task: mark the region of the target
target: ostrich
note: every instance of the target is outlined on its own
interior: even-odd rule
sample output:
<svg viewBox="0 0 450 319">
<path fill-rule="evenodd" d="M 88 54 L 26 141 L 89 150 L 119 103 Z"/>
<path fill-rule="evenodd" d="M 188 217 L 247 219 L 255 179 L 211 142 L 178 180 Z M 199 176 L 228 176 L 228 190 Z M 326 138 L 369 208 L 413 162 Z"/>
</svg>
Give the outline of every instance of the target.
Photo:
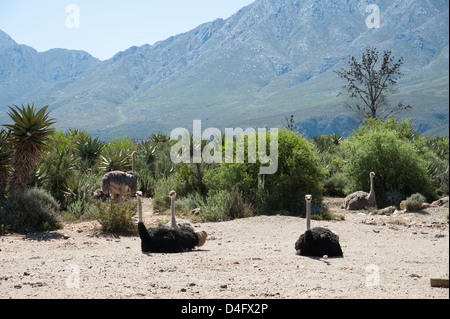
<svg viewBox="0 0 450 319">
<path fill-rule="evenodd" d="M 174 217 L 173 199 L 172 201 L 172 222 L 176 227 L 162 226 L 147 229 L 143 223 L 142 214 L 141 192 L 136 193 L 138 200 L 138 230 L 141 241 L 141 249 L 143 253 L 177 253 L 194 249 L 196 247 L 200 247 L 206 242 L 207 234 L 205 231 L 198 232 L 194 232 L 193 228 L 190 226 L 185 227 L 181 225 L 177 225 Z"/>
<path fill-rule="evenodd" d="M 370 191 L 369 193 L 362 191 L 358 191 L 351 194 L 346 197 L 342 206 L 340 207 L 348 210 L 356 210 L 363 209 L 369 206 L 376 206 L 375 194 L 373 186 L 373 179 L 376 173 L 372 172 L 369 174 L 370 178 Z"/>
<path fill-rule="evenodd" d="M 106 196 L 110 193 L 113 194 L 115 201 L 120 203 L 122 196 L 126 194 L 133 193 L 137 192 L 137 177 L 135 169 L 135 157 L 139 154 L 135 151 L 131 154 L 132 158 L 132 172 L 114 171 L 108 172 L 103 176 L 102 181 L 102 191 Z"/>
<path fill-rule="evenodd" d="M 171 221 L 165 225 L 169 226 L 175 229 L 177 229 L 181 228 L 182 230 L 186 230 L 188 229 L 192 231 L 195 231 L 189 222 L 189 221 L 182 219 L 178 219 L 178 221 L 175 217 L 175 204 L 176 192 L 172 190 L 172 191 L 169 192 L 169 196 L 171 199 Z"/>
<path fill-rule="evenodd" d="M 317 227 L 310 229 L 311 205 L 312 195 L 305 195 L 306 203 L 306 209 L 307 229 L 305 233 L 301 235 L 295 244 L 295 248 L 298 254 L 302 256 L 323 257 L 323 256 L 336 257 L 342 257 L 343 255 L 339 242 L 339 236 L 325 228 Z"/>
</svg>

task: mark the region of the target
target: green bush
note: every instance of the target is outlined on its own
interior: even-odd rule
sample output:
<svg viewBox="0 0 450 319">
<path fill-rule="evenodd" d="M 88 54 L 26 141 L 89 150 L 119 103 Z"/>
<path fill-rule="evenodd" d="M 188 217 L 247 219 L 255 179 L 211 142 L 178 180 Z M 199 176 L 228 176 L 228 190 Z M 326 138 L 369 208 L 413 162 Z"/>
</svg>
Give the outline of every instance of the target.
<svg viewBox="0 0 450 319">
<path fill-rule="evenodd" d="M 229 205 L 229 192 L 224 190 L 212 192 L 207 196 L 205 197 L 198 194 L 195 195 L 195 202 L 196 206 L 200 209 L 200 215 L 197 217 L 204 221 L 214 222 L 227 220 L 231 219 L 227 217 L 227 212 Z"/>
<path fill-rule="evenodd" d="M 345 195 L 345 188 L 347 183 L 346 178 L 344 174 L 340 172 L 338 172 L 331 176 L 325 181 L 324 188 L 324 193 L 329 196 L 338 197 L 344 197 Z"/>
<path fill-rule="evenodd" d="M 228 203 L 228 208 L 226 214 L 230 219 L 243 218 L 250 217 L 254 215 L 254 209 L 252 204 L 245 201 L 242 191 L 237 187 L 233 187 L 230 193 Z"/>
<path fill-rule="evenodd" d="M 175 209 L 177 214 L 186 215 L 188 214 L 197 207 L 195 203 L 196 197 L 196 193 L 192 193 L 185 196 L 181 197 L 177 197 L 175 203 Z"/>
<path fill-rule="evenodd" d="M 425 198 L 422 194 L 418 193 L 416 193 L 412 195 L 405 200 L 404 203 L 405 206 L 408 211 L 416 211 L 421 209 L 425 200 Z"/>
<path fill-rule="evenodd" d="M 62 226 L 60 222 L 60 207 L 57 201 L 45 190 L 36 188 L 31 188 L 11 195 L 3 202 L 3 206 L 0 211 L 0 224 L 2 224 L 12 231 L 22 232 L 39 231 L 49 231 L 61 228 Z"/>
<path fill-rule="evenodd" d="M 131 218 L 136 214 L 137 205 L 136 201 L 128 201 L 122 198 L 121 204 L 116 204 L 113 200 L 106 202 L 98 201 L 96 202 L 97 208 L 97 219 L 101 225 L 101 230 L 106 233 L 128 233 L 136 231 L 136 226 Z"/>
<path fill-rule="evenodd" d="M 427 163 L 418 151 L 415 145 L 407 139 L 400 137 L 398 132 L 394 130 L 388 130 L 375 128 L 370 130 L 367 124 L 360 127 L 353 136 L 342 142 L 342 150 L 345 163 L 343 170 L 347 180 L 346 194 L 359 190 L 369 191 L 369 173 L 373 170 L 376 174 L 374 181 L 374 187 L 377 203 L 380 208 L 394 204 L 390 195 L 394 189 L 403 199 L 415 193 L 421 193 L 431 200 L 435 198 L 435 192 L 427 167 Z"/>
<path fill-rule="evenodd" d="M 169 177 L 170 178 L 162 177 L 155 183 L 153 202 L 153 207 L 155 212 L 161 213 L 170 208 L 171 201 L 169 195 L 168 195 L 171 190 L 174 190 L 174 185 L 173 178 Z"/>
<path fill-rule="evenodd" d="M 256 211 L 262 213 L 269 213 L 275 211 L 287 211 L 295 215 L 305 215 L 305 194 L 311 194 L 317 203 L 321 203 L 322 197 L 322 190 L 325 177 L 325 171 L 319 164 L 318 158 L 313 146 L 302 136 L 284 129 L 279 131 L 278 138 L 278 170 L 272 175 L 259 175 L 260 163 L 225 163 L 207 171 L 204 180 L 208 190 L 231 192 L 233 187 L 237 187 L 242 193 L 242 197 L 247 203 L 251 203 Z M 270 145 L 270 135 L 267 131 L 266 147 Z"/>
</svg>

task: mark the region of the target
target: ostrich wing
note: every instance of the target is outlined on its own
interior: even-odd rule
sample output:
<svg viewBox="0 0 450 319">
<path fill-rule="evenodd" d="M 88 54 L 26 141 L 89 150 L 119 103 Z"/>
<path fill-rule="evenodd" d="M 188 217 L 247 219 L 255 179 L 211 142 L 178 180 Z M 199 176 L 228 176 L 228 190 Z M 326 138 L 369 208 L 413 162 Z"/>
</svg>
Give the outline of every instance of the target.
<svg viewBox="0 0 450 319">
<path fill-rule="evenodd" d="M 176 253 L 194 249 L 195 247 L 199 245 L 199 235 L 192 231 L 185 231 L 162 226 L 159 227 L 146 229 L 143 223 L 139 223 L 138 226 L 139 233 L 141 240 L 141 249 L 143 252 L 164 253 Z"/>
<path fill-rule="evenodd" d="M 368 204 L 367 198 L 369 197 L 369 193 L 362 191 L 357 191 L 347 196 L 344 201 L 343 208 L 347 209 L 348 210 L 356 210 L 365 208 Z"/>
</svg>

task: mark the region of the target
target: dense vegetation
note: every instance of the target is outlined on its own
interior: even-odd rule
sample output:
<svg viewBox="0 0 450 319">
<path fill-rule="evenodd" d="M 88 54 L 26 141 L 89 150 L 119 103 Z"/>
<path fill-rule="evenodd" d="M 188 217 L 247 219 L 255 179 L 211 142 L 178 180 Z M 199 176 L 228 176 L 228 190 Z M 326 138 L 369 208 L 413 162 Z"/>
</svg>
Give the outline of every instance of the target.
<svg viewBox="0 0 450 319">
<path fill-rule="evenodd" d="M 320 136 L 309 139 L 293 131 L 293 127 L 278 130 L 278 171 L 271 175 L 259 175 L 260 162 L 212 164 L 174 164 L 170 158 L 170 151 L 175 142 L 163 134 L 151 135 L 147 140 L 139 141 L 127 138 L 105 141 L 80 130 L 56 131 L 52 128 L 54 121 L 45 108 L 39 110 L 29 106 L 11 108 L 10 115 L 14 123 L 0 132 L 0 232 L 9 231 L 51 230 L 60 227 L 60 219 L 100 219 L 104 231 L 122 231 L 133 227 L 130 218 L 137 206 L 127 202 L 121 207 L 94 199 L 94 191 L 101 188 L 101 178 L 106 171 L 131 169 L 131 152 L 138 151 L 136 170 L 138 177 L 138 189 L 149 197 L 153 197 L 154 211 L 165 214 L 169 208 L 168 192 L 173 189 L 178 193 L 176 204 L 177 212 L 202 221 L 218 221 L 264 214 L 304 215 L 304 194 L 313 194 L 315 218 L 331 218 L 322 202 L 324 196 L 343 196 L 357 190 L 369 190 L 369 171 L 376 171 L 374 182 L 377 201 L 380 208 L 400 202 L 414 194 L 421 193 L 426 201 L 431 201 L 448 193 L 449 177 L 449 138 L 427 137 L 415 133 L 412 121 L 402 121 L 392 118 L 385 120 L 367 120 L 348 139 L 339 134 Z"/>
</svg>

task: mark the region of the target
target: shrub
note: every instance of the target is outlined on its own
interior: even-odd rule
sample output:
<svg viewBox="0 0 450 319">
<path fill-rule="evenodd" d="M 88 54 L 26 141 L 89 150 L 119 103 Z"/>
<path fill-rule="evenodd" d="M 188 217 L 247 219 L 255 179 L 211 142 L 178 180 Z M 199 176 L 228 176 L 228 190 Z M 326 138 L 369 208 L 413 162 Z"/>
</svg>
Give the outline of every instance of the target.
<svg viewBox="0 0 450 319">
<path fill-rule="evenodd" d="M 206 196 L 201 196 L 199 193 L 194 196 L 195 207 L 200 208 L 200 212 L 199 216 L 201 220 L 213 222 L 250 217 L 254 215 L 253 205 L 247 202 L 244 198 L 242 192 L 238 187 L 233 187 L 231 192 L 224 190 L 212 191 Z"/>
<path fill-rule="evenodd" d="M 173 178 L 161 177 L 155 184 L 155 188 L 154 192 L 153 205 L 154 211 L 160 213 L 170 208 L 170 198 L 168 195 L 170 191 L 174 189 Z"/>
<path fill-rule="evenodd" d="M 346 179 L 344 174 L 340 172 L 338 172 L 333 175 L 327 179 L 324 185 L 324 190 L 325 194 L 330 196 L 337 197 L 341 197 L 345 196 L 345 194 L 344 190 L 347 184 Z"/>
<path fill-rule="evenodd" d="M 43 188 L 49 191 L 52 196 L 61 204 L 64 206 L 64 188 L 62 186 L 68 179 L 72 178 L 75 173 L 75 169 L 76 161 L 68 149 L 59 150 L 58 148 L 52 148 L 42 157 L 38 165 L 38 171 L 40 175 L 38 179 Z"/>
<path fill-rule="evenodd" d="M 245 218 L 253 216 L 254 212 L 253 205 L 249 203 L 244 200 L 243 193 L 237 187 L 233 187 L 229 195 L 228 208 L 226 214 L 230 219 L 241 218 Z"/>
<path fill-rule="evenodd" d="M 395 190 L 404 198 L 415 193 L 420 193 L 431 199 L 435 198 L 435 194 L 431 179 L 428 174 L 427 163 L 418 152 L 414 144 L 408 140 L 400 138 L 396 132 L 387 130 L 368 130 L 366 126 L 362 126 L 354 135 L 343 142 L 342 147 L 343 156 L 346 162 L 343 169 L 347 182 L 346 193 L 348 193 L 359 190 L 369 191 L 369 175 L 370 171 L 374 171 L 376 175 L 374 179 L 374 187 L 377 203 L 380 208 L 394 204 L 389 200 L 389 192 Z"/>
<path fill-rule="evenodd" d="M 42 189 L 32 188 L 20 192 L 14 193 L 3 202 L 3 206 L 0 212 L 0 223 L 8 227 L 12 231 L 22 232 L 39 231 L 48 231 L 61 228 L 60 217 L 60 208 L 58 203 L 49 193 Z"/>
<path fill-rule="evenodd" d="M 177 214 L 189 214 L 193 209 L 197 208 L 196 204 L 195 203 L 195 193 L 191 193 L 183 197 L 178 197 L 177 195 L 177 198 L 175 202 L 175 207 Z"/>
<path fill-rule="evenodd" d="M 304 214 L 305 208 L 304 194 L 311 194 L 319 204 L 322 199 L 322 188 L 325 176 L 324 170 L 320 167 L 317 155 L 312 145 L 302 136 L 284 129 L 279 131 L 278 138 L 278 170 L 272 175 L 259 175 L 260 163 L 225 163 L 207 171 L 205 175 L 205 184 L 209 190 L 219 191 L 224 190 L 231 192 L 235 185 L 242 193 L 243 200 L 254 205 L 255 210 L 265 214 L 275 211 L 288 211 L 296 215 Z M 267 132 L 266 147 L 270 145 L 269 132 Z"/>
<path fill-rule="evenodd" d="M 409 211 L 416 211 L 421 209 L 425 200 L 425 198 L 422 194 L 418 193 L 416 193 L 407 198 L 404 202 L 405 208 Z"/>
<path fill-rule="evenodd" d="M 126 233 L 133 232 L 136 228 L 134 223 L 131 217 L 135 215 L 136 211 L 137 203 L 134 201 L 127 201 L 122 198 L 121 204 L 118 204 L 113 201 L 106 202 L 96 201 L 97 209 L 97 219 L 101 225 L 101 230 L 106 233 Z"/>
<path fill-rule="evenodd" d="M 224 190 L 219 191 L 211 192 L 208 196 L 204 197 L 196 193 L 195 202 L 196 206 L 200 209 L 200 218 L 204 221 L 216 222 L 218 221 L 229 220 L 226 213 L 228 209 L 229 205 L 229 192 Z"/>
</svg>

